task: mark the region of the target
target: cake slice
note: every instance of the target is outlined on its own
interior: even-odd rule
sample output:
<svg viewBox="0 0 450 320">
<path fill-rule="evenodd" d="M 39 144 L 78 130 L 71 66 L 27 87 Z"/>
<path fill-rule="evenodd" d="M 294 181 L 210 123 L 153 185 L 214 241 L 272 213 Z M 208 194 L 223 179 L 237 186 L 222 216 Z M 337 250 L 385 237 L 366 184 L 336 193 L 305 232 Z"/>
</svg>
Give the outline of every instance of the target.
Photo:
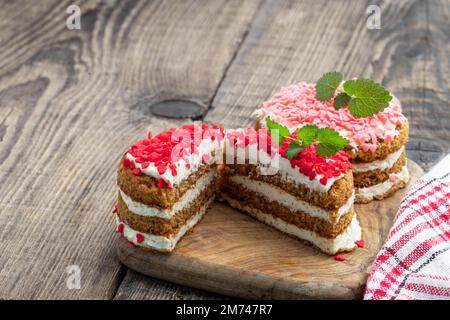
<svg viewBox="0 0 450 320">
<path fill-rule="evenodd" d="M 131 243 L 144 248 L 167 252 L 172 251 L 181 237 L 198 223 L 213 200 L 218 186 L 218 177 L 215 157 L 222 154 L 221 149 L 223 137 L 223 128 L 218 126 L 198 125 L 191 124 L 168 130 L 153 137 L 149 136 L 135 143 L 124 155 L 119 164 L 117 181 L 119 187 L 117 207 L 117 231 Z"/>
<path fill-rule="evenodd" d="M 283 88 L 270 99 L 264 103 L 260 109 L 256 111 L 257 122 L 256 128 L 265 127 L 265 121 L 267 117 L 285 126 L 292 132 L 307 124 L 313 123 L 320 127 L 329 127 L 336 130 L 349 141 L 347 152 L 353 165 L 353 169 L 356 203 L 366 203 L 376 199 L 381 199 L 388 196 L 398 189 L 405 187 L 409 179 L 409 175 L 406 165 L 406 157 L 405 148 L 408 138 L 408 122 L 402 113 L 399 100 L 393 97 L 388 106 L 382 111 L 367 117 L 358 118 L 351 114 L 346 106 L 336 110 L 333 105 L 333 99 L 326 102 L 319 101 L 316 95 L 315 84 L 303 82 Z"/>
<path fill-rule="evenodd" d="M 267 130 L 238 129 L 226 131 L 224 142 L 226 154 L 226 160 L 222 169 L 223 180 L 220 186 L 220 195 L 233 207 L 240 210 L 280 231 L 309 243 L 328 254 L 351 251 L 356 247 L 356 241 L 361 239 L 361 231 L 353 205 L 354 200 L 353 179 L 348 155 L 341 151 L 330 157 L 321 157 L 316 154 L 315 145 L 311 145 L 289 161 L 286 154 L 289 142 L 287 138 L 279 148 L 272 140 Z M 295 132 L 290 136 L 295 137 Z"/>
</svg>

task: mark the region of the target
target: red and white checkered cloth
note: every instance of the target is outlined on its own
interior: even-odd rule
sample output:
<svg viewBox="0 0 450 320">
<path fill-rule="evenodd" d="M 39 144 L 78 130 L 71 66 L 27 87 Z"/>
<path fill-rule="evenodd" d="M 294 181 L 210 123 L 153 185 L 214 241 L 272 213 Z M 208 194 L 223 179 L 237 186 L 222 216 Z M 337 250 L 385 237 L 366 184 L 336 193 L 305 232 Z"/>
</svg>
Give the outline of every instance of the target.
<svg viewBox="0 0 450 320">
<path fill-rule="evenodd" d="M 432 170 L 417 181 L 404 197 L 394 220 L 394 224 L 384 245 L 373 263 L 366 287 L 364 299 L 450 299 L 450 154 L 443 159 Z"/>
</svg>

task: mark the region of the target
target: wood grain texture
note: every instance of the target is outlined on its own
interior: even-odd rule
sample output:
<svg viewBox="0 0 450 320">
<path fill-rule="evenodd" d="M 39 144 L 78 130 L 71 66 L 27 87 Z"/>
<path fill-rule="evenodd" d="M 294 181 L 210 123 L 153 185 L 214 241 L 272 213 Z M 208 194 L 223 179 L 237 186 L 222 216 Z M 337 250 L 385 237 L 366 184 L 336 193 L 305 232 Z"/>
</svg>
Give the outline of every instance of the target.
<svg viewBox="0 0 450 320">
<path fill-rule="evenodd" d="M 66 30 L 66 9 L 73 1 L 45 1 L 38 5 L 30 1 L 7 1 L 0 12 L 0 179 L 0 293 L 0 298 L 113 298 L 124 271 L 115 253 L 113 218 L 110 214 L 117 190 L 115 186 L 116 165 L 122 151 L 149 130 L 158 131 L 177 125 L 181 121 L 158 119 L 150 115 L 147 103 L 169 98 L 180 98 L 196 101 L 206 108 L 214 95 L 226 69 L 245 34 L 259 1 L 120 1 L 78 1 L 82 11 L 81 30 Z M 81 289 L 69 290 L 66 285 L 68 264 L 81 267 Z"/>
<path fill-rule="evenodd" d="M 369 269 L 390 229 L 401 199 L 407 190 L 403 189 L 393 194 L 390 198 L 355 207 L 363 232 L 363 236 L 366 246 L 346 255 L 346 260 L 342 262 L 335 261 L 332 256 L 325 255 L 312 248 L 265 225 L 248 216 L 220 203 L 215 203 L 195 229 L 181 240 L 175 250 L 170 254 L 149 252 L 131 247 L 123 237 L 119 237 L 118 254 L 120 259 L 128 267 L 142 273 L 170 281 L 227 295 L 245 298 L 272 299 L 352 299 L 361 298 Z M 408 165 L 411 175 L 410 185 L 424 173 L 418 165 L 410 161 Z"/>
<path fill-rule="evenodd" d="M 120 286 L 114 299 L 119 300 L 169 300 L 206 300 L 227 299 L 227 297 L 220 295 L 168 282 L 149 277 L 129 269 Z"/>
<path fill-rule="evenodd" d="M 348 77 L 368 77 L 381 82 L 401 99 L 405 113 L 411 124 L 411 142 L 408 146 L 410 157 L 426 168 L 438 160 L 445 152 L 450 150 L 450 124 L 449 84 L 450 66 L 449 62 L 450 24 L 449 10 L 450 0 L 429 1 L 399 0 L 392 1 L 314 0 L 300 1 L 268 1 L 261 9 L 254 21 L 247 37 L 220 87 L 206 120 L 211 122 L 220 121 L 226 125 L 237 127 L 253 123 L 252 112 L 281 87 L 301 81 L 315 82 L 325 71 L 340 70 Z M 381 7 L 381 29 L 370 30 L 366 26 L 366 10 L 370 3 Z"/>
</svg>

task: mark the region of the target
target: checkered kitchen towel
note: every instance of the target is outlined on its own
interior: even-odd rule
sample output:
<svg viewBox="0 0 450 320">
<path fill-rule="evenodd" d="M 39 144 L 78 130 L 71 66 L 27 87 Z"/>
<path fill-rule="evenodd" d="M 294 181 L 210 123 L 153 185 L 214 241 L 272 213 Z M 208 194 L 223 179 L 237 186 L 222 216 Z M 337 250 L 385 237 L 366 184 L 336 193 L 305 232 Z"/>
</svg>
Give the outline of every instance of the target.
<svg viewBox="0 0 450 320">
<path fill-rule="evenodd" d="M 429 172 L 417 181 L 404 197 L 394 220 L 394 224 L 384 245 L 374 261 L 367 283 L 364 299 L 450 299 L 450 155 L 448 155 Z"/>
</svg>

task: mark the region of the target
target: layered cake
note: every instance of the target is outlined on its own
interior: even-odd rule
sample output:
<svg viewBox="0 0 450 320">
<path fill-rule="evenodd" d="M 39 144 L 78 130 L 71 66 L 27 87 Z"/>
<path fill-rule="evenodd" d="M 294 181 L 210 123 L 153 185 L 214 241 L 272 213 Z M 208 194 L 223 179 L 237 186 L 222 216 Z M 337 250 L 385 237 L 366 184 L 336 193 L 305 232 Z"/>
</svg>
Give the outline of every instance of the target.
<svg viewBox="0 0 450 320">
<path fill-rule="evenodd" d="M 198 223 L 217 193 L 232 206 L 285 233 L 310 243 L 326 253 L 331 254 L 353 250 L 361 239 L 361 231 L 353 205 L 355 197 L 349 155 L 341 150 L 328 157 L 318 156 L 317 145 L 311 137 L 309 146 L 304 145 L 293 155 L 289 145 L 295 137 L 296 131 L 282 143 L 278 140 L 276 145 L 267 129 L 256 130 L 252 128 L 227 130 L 220 127 L 203 125 L 185 125 L 136 142 L 124 154 L 118 167 L 118 201 L 116 207 L 117 231 L 134 246 L 166 252 L 172 251 L 181 237 Z"/>
<path fill-rule="evenodd" d="M 196 125 L 191 124 L 163 132 L 153 137 L 149 134 L 147 138 L 141 140 L 132 145 L 125 153 L 119 164 L 117 181 L 119 187 L 117 207 L 117 229 L 131 244 L 150 249 L 169 252 L 173 250 L 179 239 L 198 223 L 204 214 L 208 206 L 213 200 L 216 193 L 218 182 L 217 168 L 215 158 L 222 155 L 221 149 L 223 137 L 223 128 L 218 126 Z"/>
<path fill-rule="evenodd" d="M 353 167 L 353 177 L 355 189 L 355 202 L 360 203 L 366 203 L 376 199 L 381 199 L 406 186 L 409 179 L 409 175 L 406 165 L 406 157 L 405 148 L 408 138 L 408 121 L 402 114 L 400 102 L 393 96 L 382 111 L 365 117 L 356 117 L 346 108 L 336 108 L 333 98 L 325 102 L 321 101 L 317 98 L 315 84 L 301 82 L 297 84 L 283 88 L 270 99 L 263 104 L 261 108 L 256 111 L 256 128 L 265 127 L 265 119 L 268 117 L 286 127 L 292 132 L 308 124 L 313 123 L 320 127 L 328 127 L 336 130 L 350 142 L 346 149 Z M 342 91 L 342 84 L 337 92 Z"/>
<path fill-rule="evenodd" d="M 282 232 L 310 243 L 326 253 L 331 254 L 353 250 L 361 237 L 361 230 L 353 206 L 354 199 L 353 180 L 349 155 L 342 151 L 330 157 L 317 156 L 315 145 L 311 145 L 301 151 L 294 157 L 289 160 L 286 155 L 290 139 L 285 139 L 279 148 L 272 140 L 266 129 L 227 130 L 224 141 L 227 160 L 222 169 L 223 180 L 220 186 L 220 195 L 233 207 L 242 211 Z M 294 137 L 296 132 L 290 136 Z"/>
</svg>

